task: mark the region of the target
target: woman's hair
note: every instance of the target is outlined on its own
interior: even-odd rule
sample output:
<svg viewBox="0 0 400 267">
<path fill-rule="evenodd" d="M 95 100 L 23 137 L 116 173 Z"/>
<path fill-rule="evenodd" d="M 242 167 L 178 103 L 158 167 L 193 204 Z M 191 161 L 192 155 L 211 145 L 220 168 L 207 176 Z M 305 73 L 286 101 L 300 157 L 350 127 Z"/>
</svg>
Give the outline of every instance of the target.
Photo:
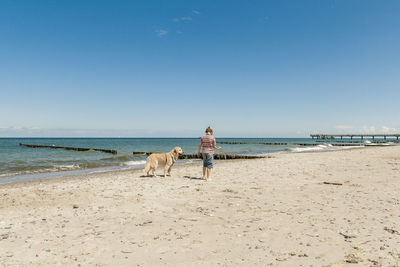
<svg viewBox="0 0 400 267">
<path fill-rule="evenodd" d="M 210 132 L 208 133 L 213 134 L 213 131 L 211 127 L 209 126 L 208 126 L 205 131 L 206 133 Z"/>
</svg>

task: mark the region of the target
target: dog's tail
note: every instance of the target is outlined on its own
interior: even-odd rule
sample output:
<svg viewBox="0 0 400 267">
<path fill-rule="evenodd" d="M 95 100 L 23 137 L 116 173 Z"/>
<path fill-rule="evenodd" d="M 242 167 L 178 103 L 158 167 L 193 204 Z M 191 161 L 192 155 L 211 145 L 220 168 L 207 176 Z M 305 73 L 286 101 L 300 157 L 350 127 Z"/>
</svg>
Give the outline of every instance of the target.
<svg viewBox="0 0 400 267">
<path fill-rule="evenodd" d="M 151 166 L 150 161 L 146 161 L 145 167 L 143 171 L 146 175 L 150 170 L 150 164 Z"/>
</svg>

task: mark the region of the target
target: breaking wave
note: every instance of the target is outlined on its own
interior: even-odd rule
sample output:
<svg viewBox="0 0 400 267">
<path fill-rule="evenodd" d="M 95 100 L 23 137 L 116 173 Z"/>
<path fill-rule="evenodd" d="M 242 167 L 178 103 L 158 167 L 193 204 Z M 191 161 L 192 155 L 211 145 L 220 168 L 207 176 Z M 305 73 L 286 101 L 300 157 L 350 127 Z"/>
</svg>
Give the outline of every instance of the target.
<svg viewBox="0 0 400 267">
<path fill-rule="evenodd" d="M 360 148 L 364 147 L 364 145 L 356 146 L 334 146 L 331 144 L 321 144 L 316 146 L 304 147 L 288 148 L 287 150 L 291 152 L 297 153 L 308 152 L 316 152 L 327 151 L 344 150 L 349 149 Z"/>
</svg>

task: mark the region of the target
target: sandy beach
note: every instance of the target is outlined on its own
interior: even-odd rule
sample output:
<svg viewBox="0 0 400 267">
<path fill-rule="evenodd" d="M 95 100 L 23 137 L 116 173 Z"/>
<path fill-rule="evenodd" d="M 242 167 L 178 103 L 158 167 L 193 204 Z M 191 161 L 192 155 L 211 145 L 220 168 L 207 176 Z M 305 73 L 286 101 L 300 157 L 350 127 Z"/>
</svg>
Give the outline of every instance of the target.
<svg viewBox="0 0 400 267">
<path fill-rule="evenodd" d="M 173 168 L 173 177 L 142 177 L 142 171 L 130 171 L 112 172 L 0 185 L 0 261 L 2 266 L 280 266 L 342 266 L 353 263 L 359 266 L 400 266 L 400 146 L 357 149 L 317 153 L 272 154 L 270 158 L 252 160 L 216 161 L 212 180 L 208 182 L 201 180 L 201 164 L 177 166 Z"/>
</svg>

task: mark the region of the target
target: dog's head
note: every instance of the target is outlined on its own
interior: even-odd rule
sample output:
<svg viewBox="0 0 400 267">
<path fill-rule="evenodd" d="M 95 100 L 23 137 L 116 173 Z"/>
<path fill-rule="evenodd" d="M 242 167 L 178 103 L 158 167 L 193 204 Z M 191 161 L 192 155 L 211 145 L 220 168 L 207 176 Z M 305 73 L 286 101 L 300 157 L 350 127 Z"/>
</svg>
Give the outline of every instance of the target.
<svg viewBox="0 0 400 267">
<path fill-rule="evenodd" d="M 181 147 L 175 147 L 171 152 L 173 153 L 176 158 L 180 155 L 183 154 L 183 149 L 182 151 Z"/>
</svg>

